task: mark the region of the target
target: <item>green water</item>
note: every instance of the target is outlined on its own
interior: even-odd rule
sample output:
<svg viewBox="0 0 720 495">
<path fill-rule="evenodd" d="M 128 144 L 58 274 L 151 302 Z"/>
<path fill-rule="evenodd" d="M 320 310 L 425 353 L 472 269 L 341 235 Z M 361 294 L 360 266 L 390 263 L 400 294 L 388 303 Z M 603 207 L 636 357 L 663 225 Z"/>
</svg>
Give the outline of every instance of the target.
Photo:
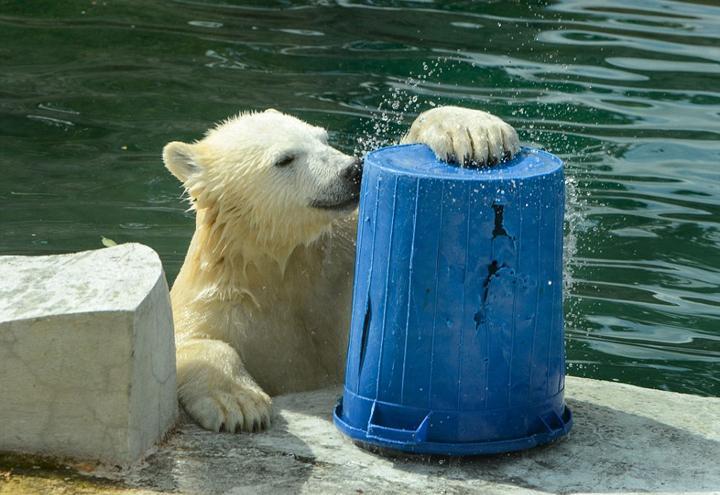
<svg viewBox="0 0 720 495">
<path fill-rule="evenodd" d="M 412 111 L 449 103 L 487 109 L 514 124 L 527 144 L 542 145 L 564 158 L 575 186 L 569 214 L 576 250 L 567 266 L 575 281 L 566 294 L 569 373 L 683 392 L 720 396 L 720 144 L 720 7 L 714 2 L 583 0 L 551 2 L 405 1 L 220 2 L 12 1 L 0 0 L 0 253 L 41 255 L 101 247 L 100 238 L 147 243 L 160 253 L 170 279 L 176 277 L 194 226 L 176 181 L 163 169 L 159 151 L 168 140 L 195 140 L 211 123 L 244 109 L 277 108 L 331 129 L 331 138 L 343 151 L 363 150 L 374 127 L 395 131 L 412 120 Z M 389 113 L 389 125 L 372 123 L 380 105 L 392 112 L 393 103 L 404 115 Z"/>
</svg>

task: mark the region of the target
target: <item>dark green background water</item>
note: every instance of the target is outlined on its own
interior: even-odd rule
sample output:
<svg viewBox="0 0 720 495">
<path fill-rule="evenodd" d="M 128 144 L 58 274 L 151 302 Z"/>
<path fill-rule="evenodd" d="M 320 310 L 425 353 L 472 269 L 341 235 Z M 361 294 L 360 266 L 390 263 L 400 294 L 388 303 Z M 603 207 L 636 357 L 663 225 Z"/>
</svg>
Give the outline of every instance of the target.
<svg viewBox="0 0 720 495">
<path fill-rule="evenodd" d="M 720 396 L 720 144 L 720 8 L 716 2 L 569 0 L 556 2 L 360 1 L 269 2 L 21 1 L 0 0 L 0 253 L 37 255 L 100 248 L 100 237 L 147 243 L 161 253 L 169 278 L 175 278 L 194 226 L 175 180 L 163 168 L 159 152 L 166 141 L 196 139 L 212 123 L 241 110 L 274 107 L 330 129 L 333 140 L 344 150 L 366 149 L 373 127 L 384 129 L 380 141 L 391 139 L 399 121 L 409 124 L 416 110 L 428 108 L 428 101 L 487 109 L 513 123 L 526 143 L 542 145 L 563 157 L 577 187 L 568 212 L 578 252 L 567 263 L 575 281 L 567 296 L 569 373 L 685 392 Z M 389 113 L 389 125 L 372 119 L 380 105 L 392 111 L 393 104 L 406 114 Z"/>
</svg>

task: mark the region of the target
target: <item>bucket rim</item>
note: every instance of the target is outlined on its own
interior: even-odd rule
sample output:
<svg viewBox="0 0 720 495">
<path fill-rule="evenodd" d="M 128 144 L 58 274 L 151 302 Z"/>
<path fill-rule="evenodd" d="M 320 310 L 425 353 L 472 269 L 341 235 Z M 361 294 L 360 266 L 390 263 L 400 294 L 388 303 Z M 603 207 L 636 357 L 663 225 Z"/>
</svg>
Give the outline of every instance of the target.
<svg viewBox="0 0 720 495">
<path fill-rule="evenodd" d="M 521 180 L 546 175 L 552 175 L 556 173 L 563 173 L 564 163 L 560 158 L 546 151 L 529 147 L 522 147 L 518 153 L 510 160 L 499 165 L 488 167 L 463 167 L 439 160 L 428 146 L 423 144 L 404 144 L 385 147 L 368 153 L 365 157 L 365 167 L 371 166 L 393 174 L 442 180 L 476 181 Z"/>
<path fill-rule="evenodd" d="M 445 443 L 424 441 L 406 442 L 389 439 L 371 435 L 365 430 L 350 425 L 342 419 L 342 400 L 340 400 L 333 410 L 333 421 L 340 432 L 355 441 L 375 447 L 415 454 L 450 456 L 490 455 L 525 450 L 538 446 L 550 443 L 568 434 L 573 427 L 573 414 L 567 404 L 563 404 L 562 425 L 550 431 L 512 439 L 471 442 Z"/>
</svg>

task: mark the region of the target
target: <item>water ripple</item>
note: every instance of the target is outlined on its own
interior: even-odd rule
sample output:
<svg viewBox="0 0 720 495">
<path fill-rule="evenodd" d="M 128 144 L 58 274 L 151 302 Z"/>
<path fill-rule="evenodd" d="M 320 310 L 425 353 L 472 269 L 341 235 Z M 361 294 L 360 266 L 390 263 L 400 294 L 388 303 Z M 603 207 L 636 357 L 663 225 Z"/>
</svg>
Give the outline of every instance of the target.
<svg viewBox="0 0 720 495">
<path fill-rule="evenodd" d="M 373 0 L 235 2 L 211 1 L 138 2 L 84 2 L 72 0 L 36 5 L 31 2 L 4 2 L 0 17 L 0 164 L 4 180 L 0 182 L 0 253 L 40 254 L 100 247 L 100 236 L 147 243 L 159 251 L 171 280 L 181 264 L 194 223 L 177 183 L 163 168 L 159 153 L 165 141 L 198 139 L 210 123 L 245 109 L 279 108 L 330 129 L 333 141 L 345 151 L 360 151 L 396 140 L 417 112 L 438 104 L 460 104 L 488 110 L 512 122 L 525 142 L 550 149 L 566 160 L 568 176 L 568 269 L 572 272 L 566 293 L 567 353 L 572 373 L 686 392 L 720 395 L 720 380 L 716 375 L 720 351 L 720 47 L 720 6 L 703 1 L 560 0 L 545 6 L 535 2 L 500 2 Z"/>
</svg>

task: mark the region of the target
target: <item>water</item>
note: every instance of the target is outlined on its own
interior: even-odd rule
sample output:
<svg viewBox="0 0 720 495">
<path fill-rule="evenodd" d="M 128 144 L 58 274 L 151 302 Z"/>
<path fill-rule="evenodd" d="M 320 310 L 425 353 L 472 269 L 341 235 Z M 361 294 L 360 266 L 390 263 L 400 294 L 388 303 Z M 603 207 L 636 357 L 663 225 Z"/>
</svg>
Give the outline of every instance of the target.
<svg viewBox="0 0 720 495">
<path fill-rule="evenodd" d="M 160 149 L 168 140 L 195 140 L 211 123 L 244 109 L 278 108 L 330 129 L 332 140 L 346 152 L 371 148 L 402 132 L 416 113 L 432 104 L 457 104 L 489 110 L 513 123 L 525 143 L 543 146 L 566 159 L 573 188 L 569 224 L 574 227 L 575 254 L 568 263 L 574 281 L 567 293 L 567 345 L 570 373 L 683 392 L 720 396 L 720 177 L 717 172 L 720 160 L 720 8 L 709 1 L 647 1 L 569 0 L 554 2 L 400 1 L 166 2 L 54 1 L 0 2 L 0 254 L 48 254 L 101 247 L 101 235 L 119 242 L 140 241 L 160 252 L 170 279 L 176 276 L 194 226 L 176 181 L 161 165 Z"/>
</svg>

